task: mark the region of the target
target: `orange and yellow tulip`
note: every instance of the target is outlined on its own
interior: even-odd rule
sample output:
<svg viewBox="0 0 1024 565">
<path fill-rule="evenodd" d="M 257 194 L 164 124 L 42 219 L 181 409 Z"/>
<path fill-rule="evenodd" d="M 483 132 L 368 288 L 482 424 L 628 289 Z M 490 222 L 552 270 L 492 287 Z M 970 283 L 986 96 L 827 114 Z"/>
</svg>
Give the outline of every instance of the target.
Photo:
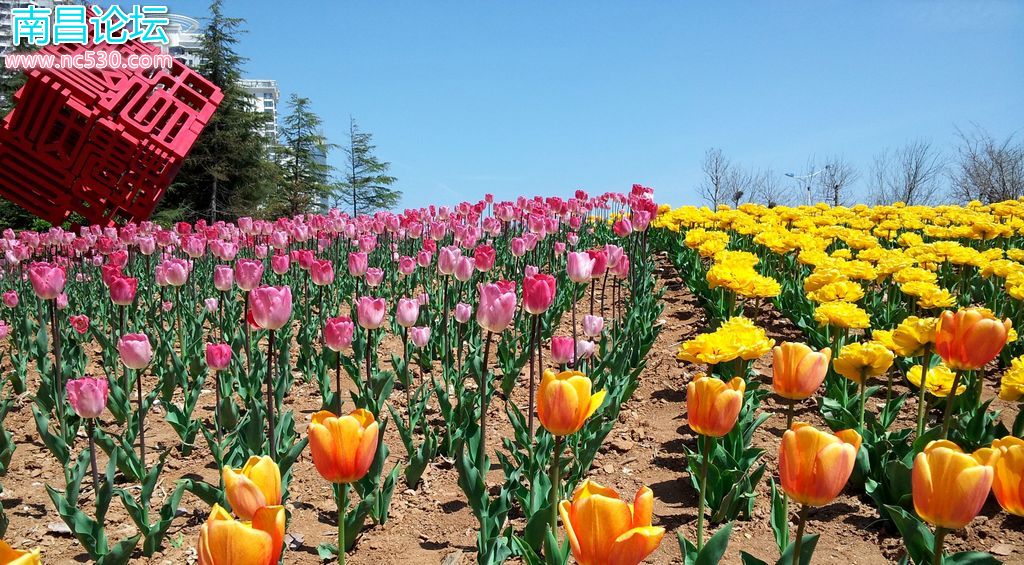
<svg viewBox="0 0 1024 565">
<path fill-rule="evenodd" d="M 228 502 L 236 515 L 243 520 L 252 520 L 257 510 L 267 506 L 276 506 L 281 504 L 281 475 L 277 464 L 268 456 L 259 457 L 251 456 L 242 469 L 233 469 L 225 465 L 222 472 L 224 488 Z"/>
<path fill-rule="evenodd" d="M 935 338 L 935 351 L 952 370 L 977 370 L 996 358 L 1007 342 L 1013 324 L 1009 319 L 999 320 L 988 311 L 975 308 L 967 308 L 954 313 L 949 311 L 942 312 Z"/>
<path fill-rule="evenodd" d="M 577 371 L 564 371 L 557 373 L 549 369 L 544 371 L 540 385 L 537 391 L 537 416 L 541 423 L 552 435 L 559 436 L 571 435 L 581 429 L 585 422 L 602 404 L 607 392 L 603 390 L 592 394 L 592 381 L 582 373 Z"/>
<path fill-rule="evenodd" d="M 998 457 L 993 464 L 994 478 L 991 486 L 997 500 L 1004 510 L 1012 514 L 1024 517 L 1024 440 L 1011 436 L 993 441 L 992 448 L 999 452 Z"/>
<path fill-rule="evenodd" d="M 818 353 L 805 344 L 787 342 L 773 348 L 773 374 L 772 383 L 774 391 L 781 397 L 791 400 L 802 400 L 808 398 L 817 390 L 824 380 L 831 358 L 831 348 L 824 348 Z"/>
<path fill-rule="evenodd" d="M 229 513 L 218 505 L 214 505 L 208 519 L 201 528 L 198 552 L 200 565 L 275 565 L 280 559 L 285 531 L 285 510 L 283 506 L 267 506 L 256 511 L 251 522 L 243 522 L 233 519 Z"/>
<path fill-rule="evenodd" d="M 339 417 L 328 411 L 321 411 L 313 415 L 311 423 L 308 429 L 310 449 L 314 465 L 319 473 L 324 479 L 337 484 L 350 484 L 363 478 L 368 471 L 375 457 L 378 445 L 378 425 L 371 413 L 363 409 L 357 409 L 349 415 Z"/>
<path fill-rule="evenodd" d="M 39 549 L 34 549 L 30 551 L 16 550 L 0 539 L 0 565 L 39 565 L 42 563 Z"/>
<path fill-rule="evenodd" d="M 588 479 L 575 489 L 572 501 L 562 501 L 559 505 L 559 513 L 563 522 L 574 558 L 581 565 L 637 565 L 659 546 L 665 532 L 664 527 L 652 527 L 653 492 L 645 486 L 638 491 L 632 504 L 622 501 L 614 490 L 600 485 Z"/>
<path fill-rule="evenodd" d="M 784 433 L 779 454 L 779 469 L 781 486 L 788 496 L 804 505 L 821 506 L 829 503 L 842 491 L 852 472 L 862 437 L 854 430 L 845 430 L 832 434 L 820 431 L 805 423 L 798 423 Z"/>
<path fill-rule="evenodd" d="M 696 433 L 710 437 L 723 437 L 734 427 L 743 404 L 743 397 L 745 389 L 745 383 L 742 378 L 736 377 L 727 383 L 717 378 L 700 375 L 687 385 L 687 414 L 689 425 Z"/>
<path fill-rule="evenodd" d="M 990 463 L 996 450 L 985 448 L 971 454 L 964 453 L 959 446 L 947 440 L 932 441 L 915 458 L 912 473 L 912 492 L 915 510 L 923 520 L 937 527 L 949 530 L 961 528 L 971 522 L 981 509 L 992 486 L 994 473 Z"/>
</svg>

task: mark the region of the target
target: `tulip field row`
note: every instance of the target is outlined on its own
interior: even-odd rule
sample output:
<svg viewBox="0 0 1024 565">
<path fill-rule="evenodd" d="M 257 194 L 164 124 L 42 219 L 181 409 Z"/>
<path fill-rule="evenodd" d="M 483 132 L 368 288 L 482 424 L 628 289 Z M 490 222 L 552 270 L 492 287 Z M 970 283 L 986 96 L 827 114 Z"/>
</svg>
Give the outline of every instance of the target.
<svg viewBox="0 0 1024 565">
<path fill-rule="evenodd" d="M 812 512 L 848 495 L 869 503 L 873 522 L 902 540 L 895 559 L 917 564 L 999 562 L 982 547 L 964 548 L 963 534 L 978 514 L 1024 516 L 1024 417 L 1015 405 L 1024 393 L 1024 350 L 1013 329 L 1024 322 L 1024 209 L 1018 201 L 988 206 L 704 209 L 656 205 L 652 190 L 638 185 L 626 193 L 477 202 L 355 217 L 339 212 L 289 218 L 160 226 L 151 223 L 3 234 L 0 322 L 0 485 L 45 489 L 45 504 L 0 505 L 0 563 L 66 563 L 71 555 L 105 565 L 156 560 L 224 565 L 357 561 L 392 528 L 409 500 L 428 498 L 448 471 L 472 523 L 468 552 L 477 563 L 635 565 L 642 562 L 708 564 L 720 562 L 808 564 L 837 540 L 817 534 Z M 694 439 L 668 443 L 686 457 L 669 490 L 694 493 L 691 518 L 671 526 L 657 514 L 671 503 L 648 486 L 617 493 L 595 467 L 616 434 L 632 425 L 649 364 L 675 366 L 667 380 L 686 404 L 661 416 L 674 434 L 680 419 Z M 704 311 L 708 324 L 678 345 L 676 359 L 658 359 L 666 289 L 651 258 L 665 255 Z M 768 521 L 776 547 L 746 545 L 733 533 L 758 520 Z M 64 525 L 65 542 L 36 549 L 39 523 Z M 762 426 L 776 416 L 785 426 L 766 448 Z M 782 337 L 768 322 L 784 320 L 792 330 Z M 439 503 L 438 520 L 458 511 Z M 417 561 L 397 553 L 386 562 Z"/>
</svg>

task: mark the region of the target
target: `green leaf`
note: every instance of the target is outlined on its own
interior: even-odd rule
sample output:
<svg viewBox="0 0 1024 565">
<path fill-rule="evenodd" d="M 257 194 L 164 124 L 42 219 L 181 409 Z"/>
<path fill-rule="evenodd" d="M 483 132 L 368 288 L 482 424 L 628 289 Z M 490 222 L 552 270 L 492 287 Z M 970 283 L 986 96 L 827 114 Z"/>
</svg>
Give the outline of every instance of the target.
<svg viewBox="0 0 1024 565">
<path fill-rule="evenodd" d="M 934 536 L 929 528 L 920 520 L 901 507 L 886 504 L 885 508 L 899 531 L 909 555 L 914 562 L 920 565 L 930 564 L 934 553 Z"/>
<path fill-rule="evenodd" d="M 777 486 L 773 478 L 770 479 L 771 499 L 771 526 L 778 549 L 781 554 L 789 544 L 789 532 L 788 505 L 786 495 Z"/>
<path fill-rule="evenodd" d="M 804 535 L 800 550 L 799 565 L 809 565 L 820 534 Z M 796 545 L 795 542 L 789 545 L 775 565 L 791 565 L 793 561 L 793 554 Z"/>
</svg>

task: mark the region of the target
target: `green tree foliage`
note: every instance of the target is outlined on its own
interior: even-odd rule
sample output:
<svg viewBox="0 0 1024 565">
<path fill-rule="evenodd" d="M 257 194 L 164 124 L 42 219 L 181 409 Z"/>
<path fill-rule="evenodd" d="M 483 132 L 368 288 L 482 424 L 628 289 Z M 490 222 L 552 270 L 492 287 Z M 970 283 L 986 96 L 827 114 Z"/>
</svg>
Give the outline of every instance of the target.
<svg viewBox="0 0 1024 565">
<path fill-rule="evenodd" d="M 239 86 L 245 59 L 234 50 L 245 20 L 224 16 L 221 0 L 213 0 L 201 43 L 199 72 L 223 90 L 224 96 L 222 103 L 197 141 L 160 206 L 156 220 L 161 221 L 208 219 L 260 214 L 262 204 L 275 189 L 279 170 L 268 156 L 268 142 L 260 133 L 268 118 L 265 113 L 253 111 L 248 93 Z"/>
<path fill-rule="evenodd" d="M 344 180 L 335 187 L 335 204 L 340 208 L 348 210 L 354 215 L 373 212 L 374 210 L 391 208 L 398 204 L 402 192 L 391 187 L 398 179 L 388 174 L 390 163 L 378 159 L 374 154 L 376 146 L 372 144 L 372 134 L 360 130 L 355 120 L 351 118 L 350 125 L 349 145 L 345 148 L 346 159 L 344 167 Z"/>
<path fill-rule="evenodd" d="M 311 110 L 311 100 L 293 94 L 288 101 L 288 115 L 284 117 L 281 131 L 278 161 L 282 170 L 282 189 L 273 200 L 272 209 L 278 213 L 290 216 L 310 212 L 320 208 L 331 190 L 330 179 L 332 169 L 326 162 L 327 153 L 331 147 L 322 132 L 322 119 Z"/>
</svg>

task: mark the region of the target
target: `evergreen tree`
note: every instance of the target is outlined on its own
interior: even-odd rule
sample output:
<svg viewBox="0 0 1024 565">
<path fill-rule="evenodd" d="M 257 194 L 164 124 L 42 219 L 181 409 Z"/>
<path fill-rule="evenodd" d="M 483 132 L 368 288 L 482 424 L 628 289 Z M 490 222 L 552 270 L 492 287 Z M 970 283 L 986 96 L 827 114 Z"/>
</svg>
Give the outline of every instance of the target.
<svg viewBox="0 0 1024 565">
<path fill-rule="evenodd" d="M 311 110 L 310 99 L 293 94 L 288 101 L 289 114 L 283 119 L 278 161 L 283 171 L 282 188 L 275 200 L 274 210 L 278 213 L 290 216 L 310 212 L 322 207 L 323 199 L 331 192 L 330 179 L 332 168 L 326 163 L 327 153 L 331 146 L 322 132 L 322 119 Z"/>
<path fill-rule="evenodd" d="M 249 94 L 239 86 L 245 59 L 234 50 L 245 20 L 224 16 L 221 0 L 213 0 L 199 50 L 200 63 L 196 70 L 223 90 L 224 99 L 193 147 L 161 205 L 156 219 L 166 221 L 205 218 L 211 220 L 231 216 L 258 214 L 268 195 L 274 191 L 278 169 L 268 156 L 267 141 L 260 132 L 267 122 L 268 116 L 252 109 Z"/>
<path fill-rule="evenodd" d="M 380 161 L 374 154 L 376 146 L 372 144 L 372 134 L 360 131 L 353 117 L 350 121 L 349 145 L 345 149 L 346 156 L 344 181 L 336 188 L 335 203 L 350 208 L 353 215 L 368 213 L 378 209 L 389 209 L 398 204 L 402 192 L 391 187 L 398 179 L 387 174 L 390 167 L 390 162 Z"/>
</svg>

